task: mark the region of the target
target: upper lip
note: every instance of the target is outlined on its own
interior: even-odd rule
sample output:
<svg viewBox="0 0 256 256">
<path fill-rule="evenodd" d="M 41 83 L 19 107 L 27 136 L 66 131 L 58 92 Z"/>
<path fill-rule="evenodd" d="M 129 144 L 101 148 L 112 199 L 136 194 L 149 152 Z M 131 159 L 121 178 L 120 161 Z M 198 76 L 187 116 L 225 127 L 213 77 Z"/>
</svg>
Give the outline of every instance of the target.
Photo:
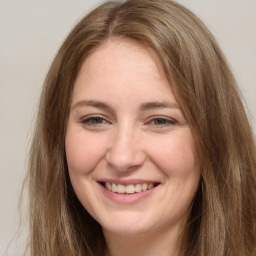
<svg viewBox="0 0 256 256">
<path fill-rule="evenodd" d="M 141 184 L 145 183 L 150 184 L 150 183 L 157 184 L 155 183 L 159 184 L 161 182 L 153 180 L 139 179 L 111 179 L 105 178 L 107 179 L 98 179 L 97 182 L 102 183 L 110 183 L 126 185 L 135 184 Z"/>
</svg>

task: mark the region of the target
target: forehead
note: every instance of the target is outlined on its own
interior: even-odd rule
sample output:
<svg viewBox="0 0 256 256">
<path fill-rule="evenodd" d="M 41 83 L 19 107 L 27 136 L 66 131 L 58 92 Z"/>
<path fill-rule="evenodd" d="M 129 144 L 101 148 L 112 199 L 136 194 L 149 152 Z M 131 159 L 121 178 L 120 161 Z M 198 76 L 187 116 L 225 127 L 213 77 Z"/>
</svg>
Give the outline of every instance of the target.
<svg viewBox="0 0 256 256">
<path fill-rule="evenodd" d="M 91 97 L 101 101 L 109 101 L 122 103 L 122 101 L 130 102 L 159 100 L 164 101 L 175 101 L 174 97 L 170 88 L 170 85 L 163 73 L 160 65 L 160 61 L 154 53 L 145 47 L 131 40 L 125 39 L 112 39 L 107 41 L 106 41 L 99 46 L 85 59 L 75 83 L 74 98 L 76 100 L 83 100 Z"/>
<path fill-rule="evenodd" d="M 112 38 L 105 41 L 95 48 L 89 55 L 85 60 L 81 68 L 80 72 L 78 76 L 86 69 L 87 72 L 93 72 L 94 74 L 98 71 L 111 73 L 115 71 L 121 71 L 127 70 L 127 72 L 150 71 L 155 71 L 156 68 L 158 73 L 152 72 L 156 75 L 165 77 L 161 65 L 161 63 L 157 55 L 150 48 L 146 47 L 139 43 L 133 40 L 125 38 Z"/>
<path fill-rule="evenodd" d="M 149 89 L 153 89 L 152 85 L 154 84 L 156 89 L 160 92 L 164 91 L 166 94 L 166 91 L 170 92 L 170 85 L 165 76 L 158 57 L 153 51 L 130 39 L 111 39 L 104 42 L 100 45 L 87 57 L 83 63 L 75 83 L 75 90 L 74 94 L 78 94 L 82 90 L 86 90 L 89 92 L 91 88 L 105 89 L 107 88 L 109 93 L 112 90 L 121 90 L 124 94 L 129 94 L 127 90 L 139 91 L 141 89 L 145 89 L 145 85 L 147 85 Z"/>
</svg>

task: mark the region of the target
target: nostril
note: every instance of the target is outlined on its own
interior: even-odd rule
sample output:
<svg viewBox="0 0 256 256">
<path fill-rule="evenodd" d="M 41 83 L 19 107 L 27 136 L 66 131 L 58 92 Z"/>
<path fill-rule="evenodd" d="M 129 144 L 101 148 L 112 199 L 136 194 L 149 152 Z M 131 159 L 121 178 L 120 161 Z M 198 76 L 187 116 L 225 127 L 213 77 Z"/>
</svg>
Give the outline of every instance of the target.
<svg viewBox="0 0 256 256">
<path fill-rule="evenodd" d="M 138 144 L 135 144 L 133 139 L 132 138 L 128 139 L 129 137 L 124 138 L 121 138 L 113 143 L 106 154 L 106 160 L 109 166 L 110 166 L 117 171 L 123 172 L 128 171 L 132 171 L 143 165 L 145 161 L 145 156 L 144 152 L 140 149 Z"/>
</svg>

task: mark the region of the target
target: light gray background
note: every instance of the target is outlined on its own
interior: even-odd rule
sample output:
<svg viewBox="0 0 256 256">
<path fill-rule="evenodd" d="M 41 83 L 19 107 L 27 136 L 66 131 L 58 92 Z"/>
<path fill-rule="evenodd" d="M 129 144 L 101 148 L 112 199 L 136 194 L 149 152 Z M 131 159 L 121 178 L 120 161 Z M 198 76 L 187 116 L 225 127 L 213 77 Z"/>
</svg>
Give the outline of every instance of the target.
<svg viewBox="0 0 256 256">
<path fill-rule="evenodd" d="M 33 119 L 40 91 L 45 75 L 58 48 L 74 24 L 89 10 L 96 6 L 100 1 L 77 0 L 73 1 L 69 0 L 0 0 L 0 136 L 0 254 L 2 256 L 17 228 L 19 220 L 17 207 L 22 182 L 25 174 L 27 154 Z M 182 4 L 194 11 L 208 26 L 220 44 L 229 61 L 236 78 L 247 102 L 253 127 L 256 128 L 256 83 L 256 0 L 177 0 Z M 11 243 L 8 255 L 16 256 L 21 254 L 20 248 Z"/>
</svg>

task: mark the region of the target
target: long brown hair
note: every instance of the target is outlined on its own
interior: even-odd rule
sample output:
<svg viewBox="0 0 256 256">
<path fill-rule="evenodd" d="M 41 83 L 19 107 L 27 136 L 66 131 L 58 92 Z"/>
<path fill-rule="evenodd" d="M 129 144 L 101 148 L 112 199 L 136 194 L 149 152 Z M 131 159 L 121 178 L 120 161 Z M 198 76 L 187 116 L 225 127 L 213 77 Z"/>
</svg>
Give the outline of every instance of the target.
<svg viewBox="0 0 256 256">
<path fill-rule="evenodd" d="M 47 75 L 42 93 L 30 155 L 28 178 L 30 199 L 30 247 L 32 256 L 95 255 L 104 255 L 105 242 L 100 226 L 86 211 L 77 199 L 69 179 L 65 154 L 65 133 L 74 83 L 83 60 L 100 44 L 111 37 L 120 37 L 129 38 L 153 50 L 159 57 L 164 72 L 193 132 L 201 162 L 201 181 L 193 203 L 183 238 L 184 246 L 180 251 L 180 255 L 195 256 L 251 256 L 256 254 L 256 156 L 255 141 L 239 93 L 235 80 L 219 47 L 212 35 L 200 20 L 188 10 L 177 3 L 167 0 L 130 0 L 123 2 L 106 2 L 94 10 L 79 22 L 69 35 L 58 52 Z"/>
</svg>

